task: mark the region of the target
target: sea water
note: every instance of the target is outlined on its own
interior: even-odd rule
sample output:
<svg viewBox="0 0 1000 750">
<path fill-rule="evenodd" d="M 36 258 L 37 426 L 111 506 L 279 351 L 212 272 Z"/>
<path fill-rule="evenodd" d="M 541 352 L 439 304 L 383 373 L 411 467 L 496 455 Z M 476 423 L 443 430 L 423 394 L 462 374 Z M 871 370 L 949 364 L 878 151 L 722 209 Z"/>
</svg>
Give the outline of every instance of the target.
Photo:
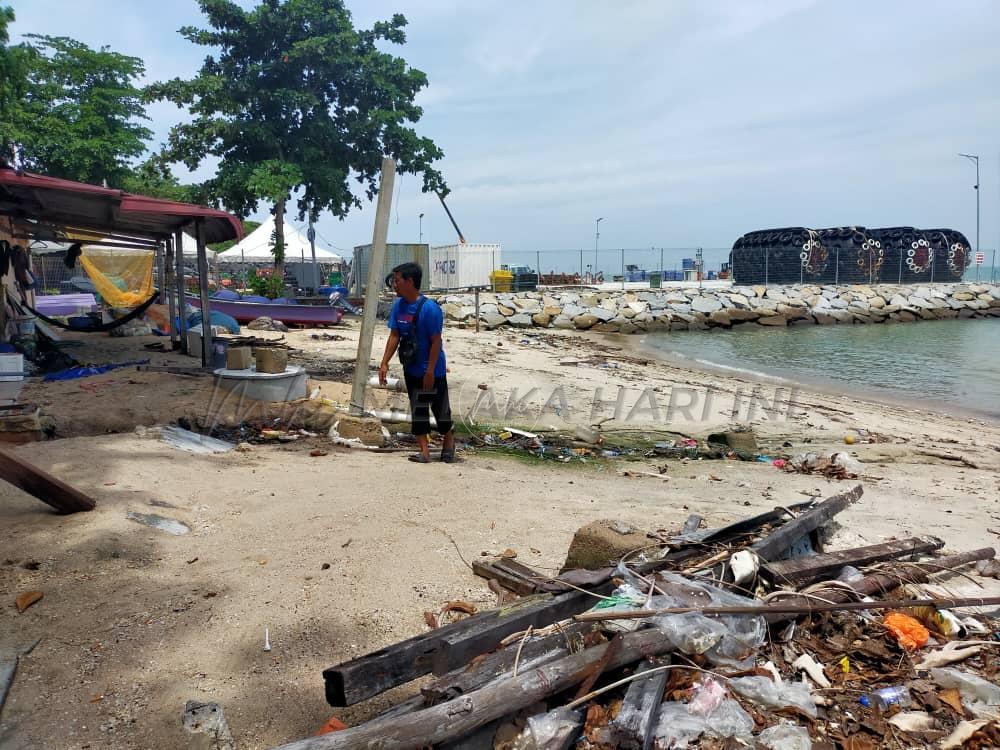
<svg viewBox="0 0 1000 750">
<path fill-rule="evenodd" d="M 1000 420 L 1000 318 L 956 319 L 870 325 L 841 325 L 780 328 L 743 325 L 729 330 L 654 333 L 643 336 L 642 344 L 670 358 L 682 358 L 692 365 L 727 370 L 826 387 L 857 397 L 886 397 L 944 412 L 957 410 Z"/>
</svg>

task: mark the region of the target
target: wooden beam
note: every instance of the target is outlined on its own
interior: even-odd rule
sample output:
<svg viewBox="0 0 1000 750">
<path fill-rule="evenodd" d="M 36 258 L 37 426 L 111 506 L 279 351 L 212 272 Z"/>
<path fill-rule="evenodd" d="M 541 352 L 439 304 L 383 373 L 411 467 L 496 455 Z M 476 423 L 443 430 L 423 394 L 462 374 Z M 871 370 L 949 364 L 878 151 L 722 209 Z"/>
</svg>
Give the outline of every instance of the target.
<svg viewBox="0 0 1000 750">
<path fill-rule="evenodd" d="M 568 587 L 557 582 L 550 582 L 548 577 L 525 565 L 509 559 L 498 558 L 491 560 L 475 560 L 472 565 L 475 574 L 488 580 L 495 580 L 503 587 L 521 596 L 542 592 L 552 593 L 567 590 Z"/>
<path fill-rule="evenodd" d="M 8 451 L 0 449 L 0 477 L 65 514 L 93 510 L 96 505 L 95 500 L 67 484 L 61 480 Z"/>
<path fill-rule="evenodd" d="M 652 747 L 659 716 L 659 712 L 669 673 L 664 669 L 644 678 L 638 678 L 631 682 L 625 696 L 618 716 L 611 722 L 610 731 L 616 747 L 626 750 L 648 750 Z M 637 671 L 641 672 L 656 668 L 665 662 L 649 658 Z"/>
<path fill-rule="evenodd" d="M 609 645 L 603 644 L 496 683 L 425 710 L 385 719 L 377 719 L 361 725 L 329 734 L 296 741 L 282 746 L 277 750 L 344 750 L 348 748 L 377 747 L 383 750 L 409 750 L 447 742 L 576 685 L 594 664 L 602 660 Z M 610 670 L 618 669 L 639 659 L 658 655 L 672 649 L 672 643 L 654 628 L 626 634 L 606 667 Z"/>
<path fill-rule="evenodd" d="M 775 561 L 798 540 L 820 527 L 860 498 L 863 493 L 863 486 L 859 484 L 850 490 L 831 496 L 818 505 L 793 519 L 754 544 L 750 548 L 763 561 Z"/>
<path fill-rule="evenodd" d="M 779 583 L 791 583 L 798 585 L 816 580 L 829 575 L 834 575 L 846 566 L 860 567 L 884 560 L 895 559 L 927 553 L 944 547 L 943 540 L 933 537 L 916 537 L 879 544 L 766 563 L 761 566 L 761 573 L 771 581 Z"/>
</svg>

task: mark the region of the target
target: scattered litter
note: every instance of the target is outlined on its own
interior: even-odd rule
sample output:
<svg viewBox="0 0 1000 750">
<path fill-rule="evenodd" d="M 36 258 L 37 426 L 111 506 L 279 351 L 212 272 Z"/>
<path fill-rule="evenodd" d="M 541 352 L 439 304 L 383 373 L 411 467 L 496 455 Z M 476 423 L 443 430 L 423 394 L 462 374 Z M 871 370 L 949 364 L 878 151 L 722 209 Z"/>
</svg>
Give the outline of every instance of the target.
<svg viewBox="0 0 1000 750">
<path fill-rule="evenodd" d="M 214 454 L 228 452 L 235 448 L 234 444 L 204 435 L 176 426 L 165 426 L 157 428 L 163 441 L 175 448 L 198 454 Z"/>
<path fill-rule="evenodd" d="M 265 633 L 263 651 L 267 652 L 272 650 L 272 648 L 269 639 L 269 629 L 265 626 Z"/>
<path fill-rule="evenodd" d="M 912 650 L 922 647 L 927 644 L 930 634 L 928 630 L 917 619 L 901 613 L 893 612 L 884 617 L 883 624 L 904 648 Z"/>
<path fill-rule="evenodd" d="M 206 741 L 200 745 L 214 750 L 236 750 L 236 744 L 221 706 L 217 703 L 204 703 L 197 701 L 187 701 L 182 716 L 182 724 L 186 731 L 192 734 L 202 734 L 207 735 Z"/>
<path fill-rule="evenodd" d="M 149 514 L 127 511 L 127 518 L 142 524 L 164 531 L 173 535 L 183 535 L 190 532 L 190 528 L 183 523 L 176 520 L 160 516 L 156 514 Z"/>
<path fill-rule="evenodd" d="M 42 599 L 44 595 L 42 591 L 29 591 L 16 596 L 15 605 L 19 613 L 25 612 L 28 608 Z"/>
</svg>

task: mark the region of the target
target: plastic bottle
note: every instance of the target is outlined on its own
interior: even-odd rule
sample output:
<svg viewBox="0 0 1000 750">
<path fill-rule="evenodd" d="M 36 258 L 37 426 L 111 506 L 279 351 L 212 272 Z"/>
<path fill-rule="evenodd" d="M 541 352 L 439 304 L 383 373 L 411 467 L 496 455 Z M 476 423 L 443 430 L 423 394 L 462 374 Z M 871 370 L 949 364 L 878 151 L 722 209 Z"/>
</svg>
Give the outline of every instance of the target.
<svg viewBox="0 0 1000 750">
<path fill-rule="evenodd" d="M 902 708 L 907 708 L 911 706 L 912 702 L 909 689 L 905 686 L 893 686 L 882 688 L 860 698 L 860 702 L 863 706 L 870 707 L 877 707 L 880 711 L 885 712 L 891 706 L 896 705 Z"/>
</svg>

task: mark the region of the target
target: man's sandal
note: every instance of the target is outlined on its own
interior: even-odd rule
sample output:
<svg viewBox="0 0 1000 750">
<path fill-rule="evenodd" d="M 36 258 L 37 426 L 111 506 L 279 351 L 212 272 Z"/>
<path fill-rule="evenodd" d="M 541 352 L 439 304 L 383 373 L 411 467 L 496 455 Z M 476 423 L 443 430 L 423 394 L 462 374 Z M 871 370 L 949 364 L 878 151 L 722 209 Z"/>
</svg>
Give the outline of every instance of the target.
<svg viewBox="0 0 1000 750">
<path fill-rule="evenodd" d="M 446 451 L 442 450 L 440 458 L 441 461 L 450 464 L 454 463 L 458 463 L 461 459 L 457 458 L 454 451 Z"/>
<path fill-rule="evenodd" d="M 430 462 L 430 458 L 419 453 L 408 456 L 408 460 L 412 462 L 425 464 Z"/>
</svg>

